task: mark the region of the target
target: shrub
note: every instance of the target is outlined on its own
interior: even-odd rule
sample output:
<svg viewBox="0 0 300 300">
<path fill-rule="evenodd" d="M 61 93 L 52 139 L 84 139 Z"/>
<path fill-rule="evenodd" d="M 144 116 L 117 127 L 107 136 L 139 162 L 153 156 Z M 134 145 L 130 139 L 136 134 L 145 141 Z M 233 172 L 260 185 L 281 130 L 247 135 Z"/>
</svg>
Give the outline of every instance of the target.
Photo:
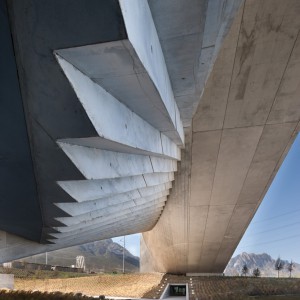
<svg viewBox="0 0 300 300">
<path fill-rule="evenodd" d="M 84 300 L 95 299 L 92 297 L 85 296 L 80 293 L 75 294 L 71 293 L 63 294 L 65 293 L 57 292 L 51 292 L 51 293 L 35 291 L 34 292 L 30 291 L 12 291 L 0 290 L 0 299 L 3 300 L 45 300 L 43 299 L 52 300 Z"/>
</svg>

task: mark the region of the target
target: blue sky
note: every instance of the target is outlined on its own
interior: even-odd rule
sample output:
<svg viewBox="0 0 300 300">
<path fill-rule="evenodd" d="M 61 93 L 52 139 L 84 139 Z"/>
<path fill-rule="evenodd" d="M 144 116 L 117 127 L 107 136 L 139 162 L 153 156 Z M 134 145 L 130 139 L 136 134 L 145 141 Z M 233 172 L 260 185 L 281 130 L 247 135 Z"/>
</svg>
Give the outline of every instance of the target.
<svg viewBox="0 0 300 300">
<path fill-rule="evenodd" d="M 300 263 L 300 136 L 298 135 L 264 198 L 257 212 L 244 235 L 233 256 L 242 252 L 248 252 L 261 253 L 266 252 L 276 259 L 279 255 L 283 259 L 293 260 Z"/>
<path fill-rule="evenodd" d="M 298 135 L 287 156 L 276 176 L 265 197 L 236 250 L 233 256 L 243 252 L 254 253 L 269 253 L 274 259 L 279 256 L 283 259 L 292 260 L 300 263 L 300 136 Z M 139 256 L 140 238 L 140 234 L 126 236 L 126 248 L 135 255 Z M 123 239 L 121 237 L 112 239 L 116 242 L 122 240 L 119 244 L 123 245 Z"/>
<path fill-rule="evenodd" d="M 129 235 L 125 237 L 125 245 L 126 249 L 130 251 L 133 255 L 138 256 L 140 256 L 140 234 L 132 234 L 134 235 Z M 120 244 L 122 247 L 123 245 L 123 236 L 120 237 L 114 238 L 113 237 L 113 241 Z"/>
</svg>

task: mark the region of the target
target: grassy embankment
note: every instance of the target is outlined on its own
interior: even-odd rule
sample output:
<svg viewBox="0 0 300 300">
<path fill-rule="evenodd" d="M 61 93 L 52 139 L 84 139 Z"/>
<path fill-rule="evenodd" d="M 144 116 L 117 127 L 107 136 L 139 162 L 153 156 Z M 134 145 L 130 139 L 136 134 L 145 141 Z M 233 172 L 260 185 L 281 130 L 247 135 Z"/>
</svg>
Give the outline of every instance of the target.
<svg viewBox="0 0 300 300">
<path fill-rule="evenodd" d="M 49 278 L 44 279 L 20 277 L 15 279 L 15 288 L 19 290 L 31 291 L 35 290 L 51 292 L 58 291 L 65 293 L 81 293 L 87 295 L 92 295 L 121 296 L 131 298 L 159 298 L 167 283 L 187 283 L 189 287 L 189 292 L 190 300 L 196 300 L 197 298 L 202 300 L 245 299 L 256 299 L 255 296 L 273 295 L 273 296 L 267 299 L 277 299 L 274 295 L 295 295 L 300 299 L 300 279 L 278 278 L 224 277 L 192 277 L 169 275 L 155 273 L 149 274 L 108 274 L 71 278 L 57 278 L 53 279 Z M 286 300 L 290 298 L 278 298 Z M 75 274 L 77 277 L 81 274 Z M 265 298 L 256 298 L 260 300 Z M 56 274 L 60 276 L 63 274 Z"/>
</svg>

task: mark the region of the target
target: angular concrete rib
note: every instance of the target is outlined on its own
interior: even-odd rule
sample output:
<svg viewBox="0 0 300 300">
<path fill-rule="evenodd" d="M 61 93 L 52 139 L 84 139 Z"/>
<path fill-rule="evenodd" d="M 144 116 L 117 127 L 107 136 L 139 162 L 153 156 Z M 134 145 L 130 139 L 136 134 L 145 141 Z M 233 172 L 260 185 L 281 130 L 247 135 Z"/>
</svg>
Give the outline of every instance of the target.
<svg viewBox="0 0 300 300">
<path fill-rule="evenodd" d="M 139 209 L 144 207 L 148 207 L 162 202 L 166 202 L 167 197 L 163 197 L 159 198 L 151 199 L 141 198 L 120 203 L 116 205 L 111 206 L 107 206 L 103 208 L 98 209 L 94 209 L 85 213 L 82 213 L 75 216 L 69 217 L 58 217 L 58 221 L 68 226 L 82 222 L 88 221 L 95 218 L 107 216 L 105 215 L 109 214 L 110 218 L 114 213 L 118 213 L 121 211 L 123 214 L 128 208 L 129 212 L 131 208 L 137 208 Z"/>
<path fill-rule="evenodd" d="M 145 5 L 145 1 L 140 2 L 143 12 L 135 16 L 142 16 L 138 18 L 134 17 L 134 24 L 132 24 L 131 14 L 139 4 L 131 2 L 129 10 L 125 1 L 120 1 L 122 9 L 129 40 L 125 40 L 93 45 L 64 49 L 56 50 L 56 53 L 92 79 L 124 104 L 154 127 L 175 141 L 178 145 L 183 146 L 184 142 L 184 134 L 179 112 L 174 97 L 160 44 L 148 5 Z M 150 40 L 144 38 L 144 32 L 145 26 L 151 31 Z M 139 33 L 135 30 L 140 27 Z"/>
<path fill-rule="evenodd" d="M 75 241 L 75 244 L 81 244 L 94 239 L 99 239 L 99 233 L 104 239 L 113 236 L 118 236 L 126 234 L 131 234 L 136 232 L 136 230 L 143 231 L 148 231 L 154 226 L 158 219 L 160 215 L 160 211 L 153 211 L 153 214 L 148 217 L 144 217 L 140 216 L 140 218 L 128 218 L 120 220 L 120 219 L 116 220 L 112 223 L 108 222 L 106 225 L 97 227 L 96 229 L 88 229 L 85 231 L 76 230 L 76 232 L 71 235 L 66 236 L 63 240 L 69 244 L 73 244 Z M 56 243 L 58 239 L 54 238 L 55 239 L 49 239 L 49 241 Z"/>
<path fill-rule="evenodd" d="M 153 209 L 157 209 L 158 208 L 163 207 L 166 200 L 166 196 L 162 198 L 153 200 L 154 201 L 149 201 L 145 204 L 141 204 L 137 202 L 132 205 L 128 205 L 127 203 L 123 203 L 118 206 L 108 207 L 108 208 L 90 212 L 79 216 L 73 217 L 59 217 L 58 220 L 63 224 L 67 226 L 71 230 L 83 224 L 83 228 L 90 225 L 97 224 L 101 224 L 113 219 L 125 217 L 129 217 L 133 213 L 138 213 L 142 211 L 146 214 L 146 210 L 150 210 L 147 213 Z M 58 230 L 58 226 L 56 229 Z"/>
<path fill-rule="evenodd" d="M 103 190 L 105 187 L 101 189 L 102 186 L 98 185 L 98 180 L 86 180 L 84 181 L 78 181 L 78 186 L 76 186 L 76 181 L 66 182 L 67 186 L 64 185 L 64 181 L 60 183 L 61 187 L 72 197 L 79 202 L 84 202 L 93 200 L 96 201 L 106 198 L 114 199 L 113 198 L 119 197 L 122 202 L 122 197 L 125 199 L 133 199 L 138 198 L 145 194 L 150 195 L 154 193 L 161 192 L 161 188 L 163 189 L 167 187 L 169 188 L 172 186 L 169 180 L 165 184 L 162 179 L 162 183 L 157 185 L 151 185 L 143 187 L 133 186 L 129 185 L 121 188 L 122 189 L 117 189 L 118 187 L 111 186 L 111 193 L 107 192 L 107 189 Z M 109 179 L 109 181 L 113 183 L 118 184 L 119 178 L 113 180 Z"/>
<path fill-rule="evenodd" d="M 175 101 L 174 96 L 165 62 L 165 60 L 157 33 L 147 1 L 141 1 L 137 0 L 129 1 L 119 1 L 121 8 L 128 36 L 129 40 L 133 46 L 140 60 L 144 66 L 158 91 L 172 121 L 175 130 L 172 130 L 171 135 L 176 135 L 178 142 L 184 143 L 184 134 L 179 111 Z"/>
<path fill-rule="evenodd" d="M 132 147 L 155 153 L 162 154 L 176 159 L 180 159 L 180 152 L 176 144 L 174 143 L 166 136 L 162 137 L 163 134 L 130 110 L 122 103 L 77 69 L 58 55 L 56 55 L 57 60 L 74 89 L 78 97 L 100 137 Z M 146 136 L 151 137 L 151 142 L 144 137 Z"/>
<path fill-rule="evenodd" d="M 158 157 L 145 156 L 115 152 L 67 144 L 59 142 L 59 145 L 84 176 L 88 179 L 99 179 L 123 177 L 159 172 L 175 172 L 177 167 L 177 161 Z"/>
<path fill-rule="evenodd" d="M 141 203 L 146 203 L 153 200 L 168 196 L 169 194 L 169 190 L 165 190 L 162 192 L 155 193 L 149 196 L 141 197 L 137 189 L 129 193 L 122 194 L 96 200 L 87 201 L 82 203 L 57 203 L 56 205 L 61 209 L 66 212 L 71 216 L 75 216 L 90 212 L 94 210 L 104 209 L 104 208 L 112 206 L 121 204 L 125 202 L 131 202 L 135 203 L 137 200 Z"/>
<path fill-rule="evenodd" d="M 86 235 L 87 236 L 97 232 L 102 235 L 102 230 L 106 230 L 106 234 L 111 228 L 111 230 L 116 228 L 116 224 L 119 223 L 131 230 L 135 230 L 135 228 L 131 226 L 134 224 L 140 225 L 143 224 L 148 227 L 153 220 L 157 220 L 159 217 L 163 208 L 163 206 L 151 209 L 147 216 L 144 215 L 144 211 L 137 212 L 133 218 L 133 214 L 128 213 L 122 217 L 118 216 L 115 218 L 107 219 L 101 223 L 102 222 L 95 222 L 88 226 L 82 227 L 76 226 L 71 230 L 67 232 L 66 231 L 61 233 L 54 233 L 50 235 L 57 239 L 72 239 L 73 237 Z"/>
<path fill-rule="evenodd" d="M 90 137 L 86 138 L 70 138 L 60 139 L 56 142 L 80 146 L 84 147 L 100 149 L 110 151 L 125 153 L 140 155 L 154 155 L 158 157 L 171 158 L 164 154 L 147 151 L 142 149 L 136 148 L 123 144 L 101 137 Z M 161 141 L 162 145 L 161 149 L 168 147 L 165 143 L 163 145 L 163 140 L 165 136 L 161 134 Z M 180 152 L 174 155 L 179 158 Z M 173 145 L 171 142 L 171 148 Z"/>
<path fill-rule="evenodd" d="M 184 135 L 179 113 L 173 94 L 164 59 L 149 7 L 143 3 L 144 18 L 138 18 L 133 25 L 128 18 L 139 2 L 135 2 L 131 9 L 121 2 L 129 39 L 125 40 L 57 50 L 53 54 L 70 83 L 96 131 L 98 136 L 79 138 L 64 138 L 56 141 L 59 146 L 87 180 L 73 181 L 57 181 L 58 185 L 77 202 L 73 203 L 62 203 L 58 200 L 55 205 L 71 216 L 55 218 L 65 227 L 53 227 L 58 233 L 51 234 L 56 240 L 50 240 L 56 243 L 63 239 L 73 240 L 77 233 L 84 234 L 109 232 L 111 222 L 123 221 L 126 228 L 133 230 L 132 220 L 139 224 L 139 232 L 143 223 L 147 230 L 160 215 L 171 189 L 181 152 L 180 148 L 184 143 Z M 152 29 L 151 45 L 143 45 L 141 32 L 134 33 L 137 24 L 141 27 L 146 26 Z"/>
</svg>

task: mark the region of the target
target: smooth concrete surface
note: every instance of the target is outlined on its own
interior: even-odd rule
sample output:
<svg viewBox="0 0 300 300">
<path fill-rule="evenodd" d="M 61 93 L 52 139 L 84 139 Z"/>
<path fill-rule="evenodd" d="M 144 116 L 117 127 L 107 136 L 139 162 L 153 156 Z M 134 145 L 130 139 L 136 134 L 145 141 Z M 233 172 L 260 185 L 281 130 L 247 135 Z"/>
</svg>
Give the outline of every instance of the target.
<svg viewBox="0 0 300 300">
<path fill-rule="evenodd" d="M 193 119 L 190 137 L 190 144 L 186 143 L 179 169 L 175 178 L 174 185 L 162 215 L 154 229 L 143 234 L 141 257 L 142 271 L 154 271 L 177 273 L 222 273 L 225 267 L 264 196 L 299 129 L 300 108 L 298 91 L 300 74 L 298 63 L 298 53 L 300 22 L 297 17 L 300 7 L 298 1 L 245 1 L 224 41 L 204 89 L 201 100 Z"/>
<path fill-rule="evenodd" d="M 14 288 L 14 275 L 12 274 L 0 274 L 0 289 L 9 289 L 13 290 Z"/>
<path fill-rule="evenodd" d="M 22 235 L 27 238 L 39 242 L 42 230 L 42 217 L 38 201 L 37 188 L 28 134 L 19 84 L 17 65 L 15 61 L 13 44 L 6 1 L 0 0 L 0 49 L 1 53 L 0 60 L 0 80 L 1 84 L 0 93 L 0 135 L 1 139 L 0 148 L 0 179 L 1 183 L 0 188 L 0 228 L 3 230 L 10 230 L 12 233 Z M 25 210 L 30 210 L 31 214 L 24 214 Z"/>
<path fill-rule="evenodd" d="M 187 131 L 191 125 L 192 118 L 196 110 L 207 79 L 224 39 L 243 0 L 233 0 L 229 1 L 225 0 L 191 0 L 187 1 L 177 0 L 149 0 L 149 4 L 157 30 L 159 38 L 164 55 L 174 94 L 180 113 L 184 128 L 185 127 Z"/>
</svg>

